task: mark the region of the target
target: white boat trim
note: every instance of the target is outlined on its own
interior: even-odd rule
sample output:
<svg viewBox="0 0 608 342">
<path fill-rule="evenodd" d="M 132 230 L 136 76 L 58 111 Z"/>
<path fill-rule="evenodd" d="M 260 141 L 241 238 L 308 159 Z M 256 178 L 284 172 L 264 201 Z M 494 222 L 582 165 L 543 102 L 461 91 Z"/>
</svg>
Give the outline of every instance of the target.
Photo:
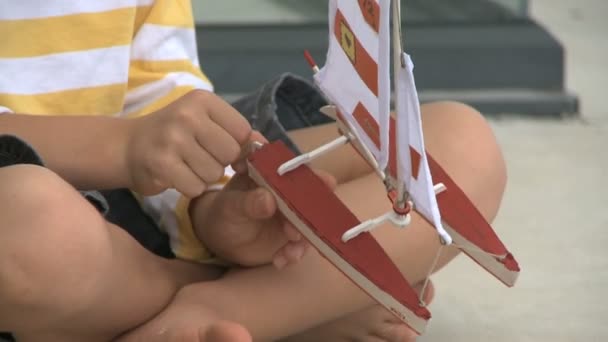
<svg viewBox="0 0 608 342">
<path fill-rule="evenodd" d="M 463 247 L 459 248 L 472 259 L 505 284 L 510 287 L 514 286 L 520 272 L 510 270 L 495 256 L 482 250 L 461 235 L 448 224 L 447 222 L 443 221 L 443 225 L 444 227 L 452 237 L 456 247 Z"/>
</svg>

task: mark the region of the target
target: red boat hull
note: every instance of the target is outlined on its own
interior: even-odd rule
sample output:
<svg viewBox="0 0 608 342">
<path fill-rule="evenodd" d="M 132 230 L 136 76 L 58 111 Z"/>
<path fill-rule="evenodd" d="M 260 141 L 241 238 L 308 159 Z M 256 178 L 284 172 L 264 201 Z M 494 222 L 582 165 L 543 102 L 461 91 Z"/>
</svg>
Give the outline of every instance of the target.
<svg viewBox="0 0 608 342">
<path fill-rule="evenodd" d="M 436 196 L 444 227 L 451 236 L 457 246 L 462 247 L 461 250 L 507 286 L 513 286 L 519 274 L 520 269 L 518 263 L 499 238 L 480 212 L 440 165 L 427 153 L 427 158 L 434 183 L 443 183 L 447 189 Z"/>
<path fill-rule="evenodd" d="M 277 173 L 278 166 L 296 156 L 281 142 L 275 142 L 264 146 L 248 157 L 250 175 L 260 185 L 269 188 L 277 199 L 280 209 L 294 224 L 320 253 L 355 283 L 378 302 L 383 305 L 416 331 L 422 333 L 431 316 L 429 311 L 419 303 L 418 296 L 381 246 L 370 233 L 364 233 L 345 243 L 341 239 L 343 232 L 361 223 L 334 193 L 309 167 L 304 165 L 282 176 Z"/>
</svg>

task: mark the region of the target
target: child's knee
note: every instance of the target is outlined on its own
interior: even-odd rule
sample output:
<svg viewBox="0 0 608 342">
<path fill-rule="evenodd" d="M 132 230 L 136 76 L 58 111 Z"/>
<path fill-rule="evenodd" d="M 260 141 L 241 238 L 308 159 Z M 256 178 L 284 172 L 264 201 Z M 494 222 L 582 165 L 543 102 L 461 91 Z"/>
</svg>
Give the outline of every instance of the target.
<svg viewBox="0 0 608 342">
<path fill-rule="evenodd" d="M 427 144 L 432 153 L 433 149 L 447 150 L 464 162 L 471 164 L 479 171 L 489 171 L 501 177 L 506 177 L 502 153 L 489 123 L 479 111 L 463 103 L 446 101 L 434 103 L 423 106 L 423 121 L 425 132 L 425 137 L 430 140 Z M 478 167 L 486 165 L 482 169 Z"/>
<path fill-rule="evenodd" d="M 423 125 L 425 130 L 431 130 L 430 134 L 443 133 L 443 137 L 452 137 L 460 135 L 467 136 L 474 136 L 478 133 L 485 134 L 491 130 L 486 119 L 478 110 L 464 103 L 452 101 L 442 101 L 425 104 L 421 108 Z"/>
<path fill-rule="evenodd" d="M 70 229 L 68 223 L 74 221 L 78 222 L 94 220 L 102 221 L 95 208 L 82 197 L 79 192 L 53 172 L 48 169 L 33 165 L 17 165 L 0 169 L 0 212 L 2 213 L 3 221 L 11 224 L 1 224 L 0 231 L 15 230 L 22 226 L 22 233 L 47 231 L 51 235 L 61 234 L 63 229 Z M 86 227 L 73 233 L 86 233 Z"/>
<path fill-rule="evenodd" d="M 43 209 L 51 205 L 58 205 L 57 200 L 62 196 L 65 189 L 70 187 L 60 177 L 50 170 L 41 166 L 25 164 L 18 164 L 16 165 L 0 168 L 0 199 L 3 199 L 3 205 L 0 209 L 5 210 L 7 203 L 12 210 L 20 210 L 35 209 L 39 206 Z"/>
<path fill-rule="evenodd" d="M 82 198 L 78 192 L 52 172 L 41 167 L 26 165 L 19 165 L 0 169 L 0 233 L 3 237 L 0 241 L 0 296 L 5 301 L 14 301 L 36 303 L 44 302 L 44 298 L 72 291 L 81 291 L 93 285 L 95 269 L 110 259 L 108 233 L 103 219 L 88 202 Z"/>
<path fill-rule="evenodd" d="M 489 207 L 483 211 L 487 219 L 493 219 L 505 189 L 507 178 L 507 171 L 502 152 L 491 127 L 487 120 L 475 109 L 465 104 L 454 102 L 437 102 L 423 106 L 423 122 L 426 144 L 430 153 L 446 170 L 472 199 L 476 205 Z"/>
</svg>

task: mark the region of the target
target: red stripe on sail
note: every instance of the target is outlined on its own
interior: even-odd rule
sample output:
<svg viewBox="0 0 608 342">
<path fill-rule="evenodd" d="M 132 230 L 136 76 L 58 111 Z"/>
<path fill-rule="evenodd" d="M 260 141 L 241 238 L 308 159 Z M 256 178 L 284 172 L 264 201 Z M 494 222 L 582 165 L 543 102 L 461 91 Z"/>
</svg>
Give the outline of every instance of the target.
<svg viewBox="0 0 608 342">
<path fill-rule="evenodd" d="M 378 149 L 380 149 L 380 143 L 379 126 L 371 114 L 360 101 L 356 106 L 352 114 L 361 127 Z M 393 177 L 397 178 L 397 160 L 396 156 L 397 152 L 396 145 L 396 121 L 391 116 L 390 120 L 389 135 L 389 152 L 388 171 Z M 411 157 L 412 177 L 417 180 L 419 175 L 421 159 L 421 154 L 411 146 L 409 146 L 410 154 Z"/>
<path fill-rule="evenodd" d="M 410 145 L 409 147 L 410 153 L 412 172 L 412 177 L 417 181 L 418 177 L 420 167 L 421 155 Z"/>
<path fill-rule="evenodd" d="M 379 124 L 378 124 L 371 114 L 360 101 L 356 106 L 352 114 L 355 119 L 361 127 L 370 138 L 379 150 L 380 148 Z"/>
<path fill-rule="evenodd" d="M 356 106 L 352 114 L 352 115 L 372 141 L 379 150 L 380 148 L 380 142 L 379 125 L 370 113 L 360 101 Z M 391 117 L 391 124 L 389 127 L 389 141 L 393 142 L 389 146 L 389 152 L 388 171 L 393 177 L 397 177 L 397 161 L 395 140 L 396 129 L 394 120 Z"/>
<path fill-rule="evenodd" d="M 334 25 L 334 34 L 346 55 L 353 65 L 359 76 L 374 95 L 378 97 L 378 66 L 354 34 L 340 10 L 337 10 L 336 13 Z"/>
<path fill-rule="evenodd" d="M 359 0 L 358 3 L 363 16 L 365 20 L 376 33 L 380 32 L 379 31 L 380 11 L 380 7 L 378 3 L 374 0 Z"/>
</svg>

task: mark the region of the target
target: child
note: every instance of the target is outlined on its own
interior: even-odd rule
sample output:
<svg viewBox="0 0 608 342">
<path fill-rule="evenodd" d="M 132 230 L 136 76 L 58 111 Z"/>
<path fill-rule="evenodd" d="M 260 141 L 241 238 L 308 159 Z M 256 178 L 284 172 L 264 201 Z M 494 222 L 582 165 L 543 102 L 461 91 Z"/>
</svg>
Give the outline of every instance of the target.
<svg viewBox="0 0 608 342">
<path fill-rule="evenodd" d="M 243 175 L 235 176 L 224 189 L 218 181 L 230 163 L 238 172 L 241 149 L 248 141 L 261 139 L 235 109 L 211 93 L 212 88 L 198 68 L 189 2 L 168 0 L 146 1 L 77 2 L 59 6 L 51 2 L 24 0 L 18 5 L 0 5 L 0 34 L 9 39 L 0 49 L 0 111 L 18 113 L 0 115 L 0 133 L 15 135 L 31 144 L 46 166 L 22 165 L 14 160 L 0 170 L 0 232 L 0 330 L 10 331 L 23 341 L 102 341 L 117 338 L 127 341 L 240 341 L 288 338 L 294 340 L 346 340 L 360 314 L 380 317 L 371 300 L 316 252 L 304 253 L 306 247 L 299 235 L 276 213 L 276 204 L 267 192 L 257 188 Z M 504 163 L 489 127 L 477 113 L 463 105 L 443 103 L 423 106 L 425 136 L 429 150 L 465 190 L 489 221 L 496 214 L 505 184 Z M 120 228 L 104 219 L 76 190 L 128 188 L 140 195 L 146 208 L 155 210 L 157 222 L 169 233 L 176 259 L 168 260 L 149 253 Z M 315 162 L 313 166 L 334 176 L 337 194 L 362 219 L 388 210 L 383 189 L 367 165 L 347 146 Z M 373 233 L 413 285 L 424 280 L 439 243 L 429 226 L 415 214 L 412 225 L 405 232 L 383 227 Z M 288 138 L 304 151 L 336 135 L 336 129 L 332 124 L 291 132 Z M 242 265 L 225 272 L 209 262 L 213 256 Z M 439 268 L 456 255 L 452 250 L 439 262 Z M 385 341 L 398 338 L 387 334 Z"/>
</svg>

